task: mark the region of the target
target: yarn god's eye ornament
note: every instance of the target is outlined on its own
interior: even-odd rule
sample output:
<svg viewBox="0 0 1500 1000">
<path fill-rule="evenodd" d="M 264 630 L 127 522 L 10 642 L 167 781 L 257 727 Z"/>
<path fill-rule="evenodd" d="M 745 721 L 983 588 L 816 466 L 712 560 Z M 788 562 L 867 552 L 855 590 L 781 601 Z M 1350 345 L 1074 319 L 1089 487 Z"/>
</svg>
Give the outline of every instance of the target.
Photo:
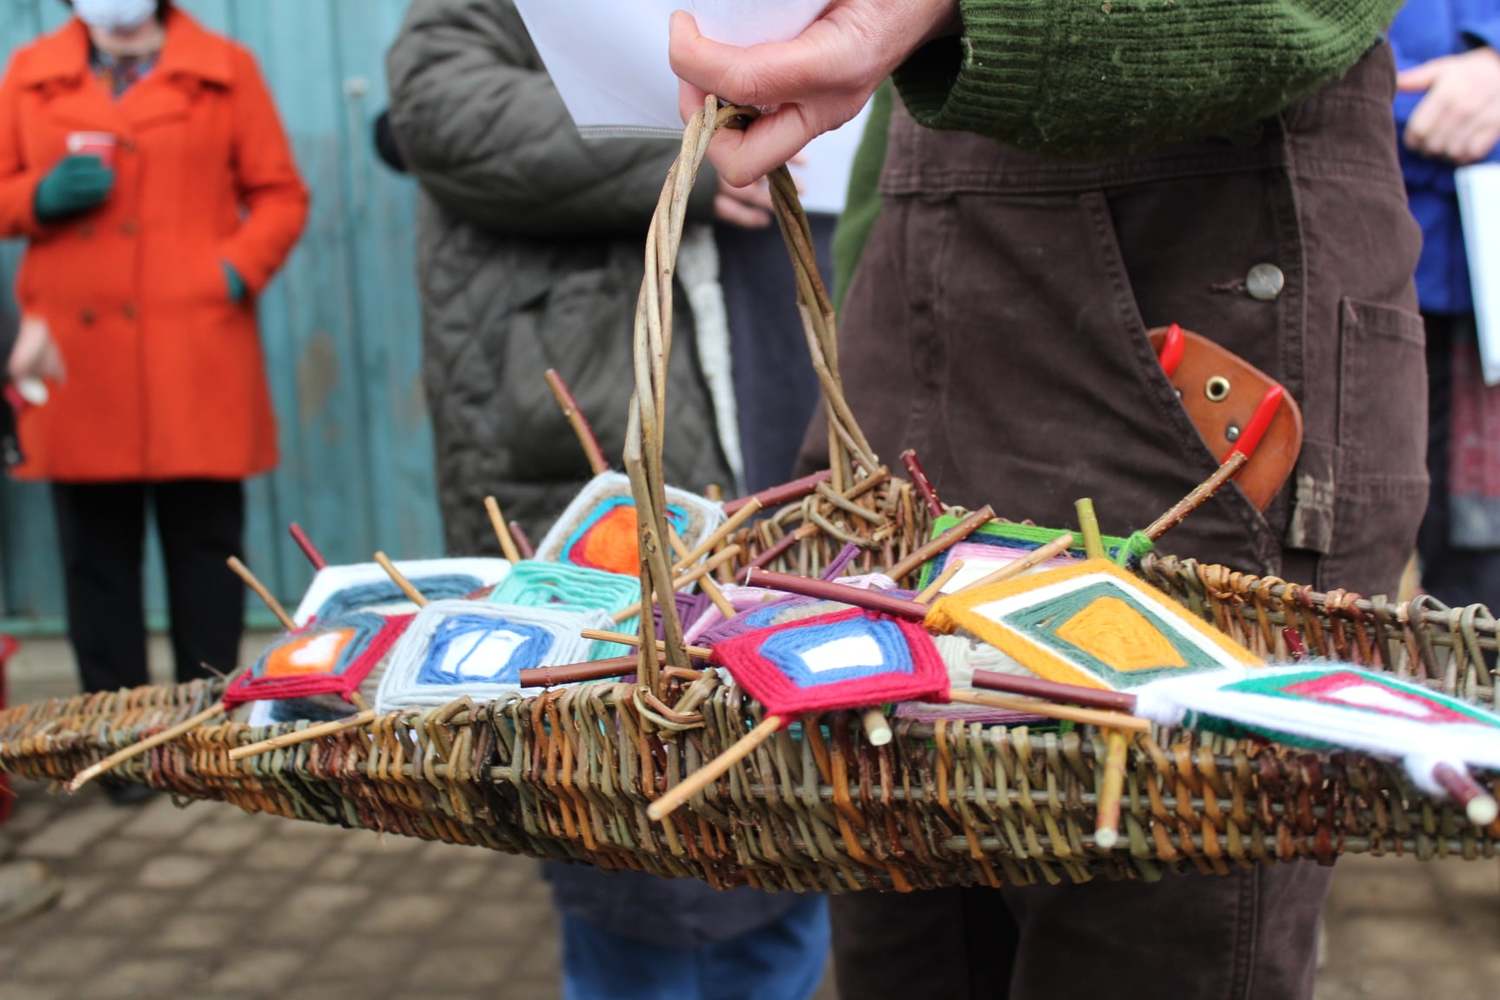
<svg viewBox="0 0 1500 1000">
<path fill-rule="evenodd" d="M 928 626 L 945 633 L 961 628 L 1003 651 L 1031 671 L 1050 680 L 1096 688 L 1131 689 L 1164 676 L 1255 665 L 1262 661 L 1181 607 L 1176 601 L 1106 560 L 1097 559 L 996 584 L 976 587 L 938 601 L 928 617 Z"/>
<path fill-rule="evenodd" d="M 425 605 L 397 646 L 377 692 L 376 709 L 382 713 L 411 708 L 437 707 L 466 696 L 482 702 L 521 695 L 521 671 L 541 667 L 588 662 L 592 643 L 579 634 L 586 629 L 606 629 L 611 623 L 608 615 L 597 610 L 504 606 L 471 601 L 440 601 Z"/>
<path fill-rule="evenodd" d="M 315 620 L 331 620 L 357 611 L 378 610 L 384 613 L 414 614 L 417 609 L 377 563 L 372 562 L 321 568 L 315 576 L 292 618 L 299 627 Z M 490 558 L 453 558 L 449 559 L 405 560 L 396 562 L 397 569 L 429 600 L 456 599 L 499 583 L 509 574 L 511 565 L 507 560 Z"/>
<path fill-rule="evenodd" d="M 607 471 L 595 477 L 569 505 L 538 546 L 536 558 L 541 561 L 554 561 L 638 578 L 640 570 L 637 515 L 628 476 Z M 720 505 L 685 491 L 669 487 L 666 491 L 668 522 L 690 549 L 725 520 Z"/>
<path fill-rule="evenodd" d="M 251 670 L 238 676 L 226 689 L 223 698 L 226 709 L 252 702 L 315 698 L 332 694 L 351 702 L 360 685 L 401 636 L 411 621 L 411 616 L 383 616 L 366 611 L 315 624 L 278 638 L 263 654 Z"/>
<path fill-rule="evenodd" d="M 964 540 L 924 564 L 917 590 L 926 589 L 946 568 L 951 559 L 961 559 L 965 562 L 961 570 L 944 584 L 941 593 L 952 594 L 980 580 L 988 574 L 1024 557 L 1066 533 L 1061 530 L 1011 522 L 989 521 Z M 1128 562 L 1150 551 L 1152 544 L 1143 535 L 1127 538 L 1100 536 L 1104 548 L 1116 562 Z M 1042 569 L 1063 566 L 1083 558 L 1084 547 L 1081 534 L 1069 552 L 1044 563 Z M 930 535 L 936 539 L 961 521 L 958 515 L 946 514 L 934 521 Z"/>
<path fill-rule="evenodd" d="M 804 713 L 863 707 L 904 700 L 946 700 L 949 682 L 947 668 L 926 631 L 919 625 L 852 609 L 762 628 L 714 645 L 714 660 L 728 669 L 736 681 L 771 713 L 785 718 Z"/>
<path fill-rule="evenodd" d="M 490 595 L 489 602 L 498 605 L 550 608 L 564 610 L 592 610 L 605 612 L 612 615 L 640 605 L 641 589 L 638 577 L 588 568 L 567 563 L 527 560 L 515 564 L 508 576 Z M 594 645 L 594 658 L 603 659 L 626 654 L 627 648 L 616 643 L 600 641 Z M 611 619 L 615 628 L 633 635 L 639 629 L 639 613 L 623 620 Z"/>
</svg>

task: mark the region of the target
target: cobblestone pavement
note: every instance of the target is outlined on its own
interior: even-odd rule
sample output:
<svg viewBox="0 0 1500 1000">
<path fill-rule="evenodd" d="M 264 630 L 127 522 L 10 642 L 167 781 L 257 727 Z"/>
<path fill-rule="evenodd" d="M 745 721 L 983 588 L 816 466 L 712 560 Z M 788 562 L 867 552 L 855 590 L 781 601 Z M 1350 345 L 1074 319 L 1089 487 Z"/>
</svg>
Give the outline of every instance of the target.
<svg viewBox="0 0 1500 1000">
<path fill-rule="evenodd" d="M 301 998 L 370 1000 L 383 997 L 526 998 L 557 996 L 559 953 L 553 917 L 534 862 L 483 851 L 245 814 L 227 805 L 200 802 L 179 810 L 163 797 L 133 810 L 115 808 L 94 788 L 70 799 L 52 796 L 39 784 L 22 784 L 13 819 L 0 827 L 0 853 L 44 860 L 65 883 L 62 898 L 48 913 L 0 929 L 0 1000 L 64 1000 L 124 997 Z M 1425 995 L 1474 998 L 1500 995 L 1500 864 L 1351 858 L 1341 863 L 1327 918 L 1326 962 L 1319 983 L 1318 1000 L 1405 1000 Z M 38 666 L 36 650 L 12 677 L 12 699 L 19 701 L 67 691 L 68 680 Z"/>
</svg>

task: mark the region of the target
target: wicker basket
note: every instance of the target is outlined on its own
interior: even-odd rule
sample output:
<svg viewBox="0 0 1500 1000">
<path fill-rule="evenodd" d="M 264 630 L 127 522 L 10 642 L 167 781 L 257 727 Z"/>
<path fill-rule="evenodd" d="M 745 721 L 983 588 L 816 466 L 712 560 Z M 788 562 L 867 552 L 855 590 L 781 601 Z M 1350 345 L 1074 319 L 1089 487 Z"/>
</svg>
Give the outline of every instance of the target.
<svg viewBox="0 0 1500 1000">
<path fill-rule="evenodd" d="M 879 748 L 868 743 L 857 713 L 832 712 L 780 733 L 662 824 L 647 820 L 647 804 L 754 728 L 762 710 L 716 673 L 690 669 L 674 604 L 665 601 L 666 663 L 643 653 L 637 683 L 578 684 L 533 698 L 385 716 L 369 726 L 234 762 L 229 750 L 297 726 L 256 729 L 235 722 L 202 726 L 121 766 L 116 775 L 191 799 L 218 799 L 252 811 L 622 869 L 700 878 L 714 885 L 828 892 L 1158 876 L 1171 868 L 1226 873 L 1231 867 L 1306 857 L 1330 863 L 1342 852 L 1476 858 L 1500 853 L 1500 824 L 1476 829 L 1460 810 L 1415 790 L 1400 767 L 1357 754 L 1317 754 L 1274 745 L 1160 729 L 1131 743 L 1119 843 L 1108 851 L 1094 842 L 1095 805 L 1102 774 L 1104 739 L 1089 726 L 1033 729 L 950 721 L 893 720 L 894 740 Z M 1331 594 L 1170 557 L 1146 556 L 1138 572 L 1255 653 L 1286 656 L 1284 629 L 1299 633 L 1309 651 L 1412 678 L 1475 703 L 1496 704 L 1497 625 L 1483 607 L 1449 610 L 1426 598 L 1406 604 Z M 825 484 L 737 533 L 742 559 L 813 574 L 847 543 L 859 547 L 863 567 L 889 567 L 921 551 L 931 520 L 910 486 L 879 465 L 845 403 L 838 375 L 832 310 L 817 275 L 805 220 L 787 173 L 772 177 L 773 196 L 794 265 L 810 348 L 826 399 L 832 472 Z M 651 228 L 636 328 L 636 395 L 631 408 L 625 460 L 640 511 L 643 593 L 672 590 L 661 463 L 666 362 L 670 352 L 671 274 L 691 184 L 713 133 L 746 112 L 711 105 L 688 129 Z M 0 712 L 0 766 L 30 777 L 64 780 L 110 753 L 212 706 L 222 685 L 202 682 L 57 700 Z M 1484 779 L 1500 794 L 1500 775 Z"/>
</svg>

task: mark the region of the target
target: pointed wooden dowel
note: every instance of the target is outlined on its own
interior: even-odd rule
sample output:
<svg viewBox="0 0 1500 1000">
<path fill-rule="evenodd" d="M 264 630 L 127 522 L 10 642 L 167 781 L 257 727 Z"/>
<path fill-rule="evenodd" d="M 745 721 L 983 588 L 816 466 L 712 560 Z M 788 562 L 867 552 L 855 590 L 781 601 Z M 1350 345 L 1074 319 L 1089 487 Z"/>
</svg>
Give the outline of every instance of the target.
<svg viewBox="0 0 1500 1000">
<path fill-rule="evenodd" d="M 1064 533 L 1021 559 L 1000 568 L 982 578 L 964 586 L 960 592 L 998 583 L 1014 578 L 1052 559 L 1062 555 L 1072 548 L 1075 542 L 1075 536 L 1071 533 Z"/>
<path fill-rule="evenodd" d="M 1119 825 L 1128 749 L 1128 735 L 1121 730 L 1110 730 L 1106 735 L 1107 751 L 1102 782 L 1096 806 L 1095 842 L 1100 847 L 1107 850 L 1113 849 L 1119 840 Z"/>
<path fill-rule="evenodd" d="M 321 571 L 327 567 L 327 561 L 298 523 L 292 522 L 289 526 L 289 532 L 294 541 L 316 571 Z"/>
<path fill-rule="evenodd" d="M 1148 720 L 1124 714 L 1055 704 L 1050 702 L 969 690 L 956 689 L 950 692 L 949 700 L 955 703 L 968 704 L 1076 722 L 1103 728 L 1113 728 L 1133 732 L 1150 732 L 1151 725 Z"/>
<path fill-rule="evenodd" d="M 864 711 L 861 716 L 862 726 L 865 732 L 867 740 L 871 745 L 877 747 L 889 744 L 893 738 L 893 734 L 883 708 L 873 707 Z"/>
<path fill-rule="evenodd" d="M 276 736 L 254 743 L 235 748 L 229 751 L 229 760 L 236 761 L 311 741 L 327 736 L 368 725 L 378 717 L 375 711 L 367 709 L 344 719 L 327 721 L 301 730 Z"/>
<path fill-rule="evenodd" d="M 682 572 L 719 546 L 733 534 L 746 521 L 762 509 L 760 501 L 752 497 L 746 504 L 737 510 L 715 529 L 690 550 L 680 556 L 674 567 L 674 572 Z"/>
<path fill-rule="evenodd" d="M 514 564 L 522 559 L 521 554 L 511 535 L 509 528 L 503 516 L 499 503 L 493 495 L 487 495 L 483 501 L 485 509 L 499 544 L 502 553 L 507 560 Z"/>
<path fill-rule="evenodd" d="M 535 549 L 519 520 L 511 520 L 509 523 L 510 533 L 523 559 L 532 559 L 535 554 Z"/>
<path fill-rule="evenodd" d="M 1207 479 L 1150 525 L 1144 532 L 1151 540 L 1156 541 L 1169 530 L 1179 524 L 1194 511 L 1211 498 L 1248 463 L 1249 458 L 1245 453 L 1236 451 Z"/>
<path fill-rule="evenodd" d="M 415 586 L 394 564 L 384 552 L 380 551 L 374 554 L 374 561 L 381 567 L 412 603 L 419 607 L 425 607 L 428 602 L 428 598 L 418 590 Z"/>
<path fill-rule="evenodd" d="M 717 566 L 710 564 L 705 564 L 696 581 L 704 593 L 727 620 L 736 614 L 736 610 L 728 600 L 710 575 Z M 674 552 L 682 563 L 691 564 L 687 547 L 676 530 L 669 525 L 668 530 L 669 541 Z M 736 545 L 732 547 L 736 556 L 740 547 Z M 674 584 L 674 590 L 681 590 L 681 584 Z"/>
<path fill-rule="evenodd" d="M 651 803 L 647 811 L 650 821 L 659 822 L 706 788 L 772 736 L 781 728 L 782 718 L 775 715 L 768 715 L 748 733 L 718 756 L 671 788 L 662 796 Z"/>
<path fill-rule="evenodd" d="M 994 518 L 994 510 L 987 504 L 981 509 L 966 516 L 963 520 L 913 552 L 890 569 L 886 574 L 897 582 L 926 563 L 969 537 Z"/>
<path fill-rule="evenodd" d="M 227 565 L 263 602 L 288 632 L 295 631 L 297 627 L 294 621 L 281 604 L 251 571 L 238 557 L 230 556 L 227 560 Z"/>
<path fill-rule="evenodd" d="M 812 494 L 820 483 L 829 481 L 832 477 L 832 470 L 823 470 L 814 474 L 762 490 L 750 495 L 725 502 L 722 507 L 726 516 L 734 513 L 754 500 L 764 507 L 776 507 Z"/>
<path fill-rule="evenodd" d="M 219 702 L 193 716 L 154 735 L 144 739 L 109 756 L 80 772 L 71 779 L 67 787 L 69 791 L 75 793 L 92 780 L 111 771 L 120 765 L 163 744 L 170 742 L 195 729 L 225 714 L 226 709 L 223 702 Z"/>
<path fill-rule="evenodd" d="M 639 665 L 639 656 L 632 655 L 582 663 L 524 669 L 520 671 L 520 684 L 524 687 L 550 687 L 586 681 L 625 676 L 636 672 Z"/>
<path fill-rule="evenodd" d="M 544 374 L 545 379 L 565 417 L 576 435 L 594 475 L 599 475 L 608 471 L 610 467 L 588 421 L 568 387 L 556 370 L 548 368 Z"/>
<path fill-rule="evenodd" d="M 1102 535 L 1092 500 L 1088 498 L 1080 498 L 1075 504 L 1086 555 L 1088 559 L 1105 559 L 1109 556 L 1102 540 Z"/>
<path fill-rule="evenodd" d="M 1134 714 L 1136 702 L 1135 695 L 1102 688 L 1095 688 L 1052 681 L 1029 675 L 1015 675 L 980 669 L 973 671 L 973 687 L 1050 701 L 1130 714 Z"/>
<path fill-rule="evenodd" d="M 881 591 L 861 589 L 843 584 L 763 570 L 751 570 L 747 575 L 747 584 L 810 597 L 820 600 L 834 601 L 913 621 L 924 621 L 929 610 L 926 606 L 911 600 L 892 596 Z"/>
<path fill-rule="evenodd" d="M 724 549 L 707 562 L 698 565 L 674 580 L 674 590 L 680 590 L 684 587 L 703 580 L 720 566 L 733 561 L 742 551 L 740 545 L 736 544 Z M 616 624 L 622 623 L 641 613 L 642 603 L 638 601 L 628 607 L 613 613 L 612 617 Z M 738 612 L 726 600 L 725 604 L 729 609 L 730 616 Z M 721 590 L 718 595 L 723 598 Z"/>
<path fill-rule="evenodd" d="M 594 629 L 584 629 L 579 632 L 582 637 L 598 641 L 612 642 L 637 648 L 641 647 L 642 639 L 638 636 L 614 631 Z M 701 660 L 706 660 L 712 657 L 712 650 L 706 647 L 688 645 L 685 649 L 689 657 Z M 664 652 L 666 648 L 665 642 L 657 640 L 655 644 L 659 652 Z"/>
<path fill-rule="evenodd" d="M 923 498 L 930 515 L 934 518 L 941 517 L 945 512 L 945 508 L 921 465 L 916 453 L 913 449 L 908 449 L 900 454 L 901 461 L 907 470 L 913 484 Z"/>
<path fill-rule="evenodd" d="M 947 563 L 943 571 L 920 593 L 914 598 L 917 603 L 928 605 L 941 594 L 942 590 L 961 570 L 965 564 L 964 559 L 952 558 Z"/>
</svg>

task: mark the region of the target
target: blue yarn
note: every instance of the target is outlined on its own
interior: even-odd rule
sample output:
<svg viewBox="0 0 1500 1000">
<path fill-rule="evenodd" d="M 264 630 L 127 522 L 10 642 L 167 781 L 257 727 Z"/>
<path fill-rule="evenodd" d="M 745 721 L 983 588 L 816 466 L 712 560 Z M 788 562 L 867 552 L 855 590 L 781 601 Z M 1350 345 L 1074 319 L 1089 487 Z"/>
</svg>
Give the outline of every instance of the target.
<svg viewBox="0 0 1500 1000">
<path fill-rule="evenodd" d="M 760 648 L 761 655 L 779 668 L 801 689 L 889 674 L 912 674 L 914 670 L 906 640 L 894 622 L 882 619 L 859 618 L 831 624 L 780 630 L 769 636 Z M 808 651 L 842 638 L 864 636 L 873 638 L 880 652 L 880 663 L 856 664 L 820 671 L 811 670 L 804 657 Z"/>
<path fill-rule="evenodd" d="M 394 582 L 385 580 L 341 588 L 317 609 L 316 616 L 319 621 L 327 621 L 370 607 L 407 601 L 406 596 Z M 430 600 L 462 598 L 484 586 L 484 581 L 467 574 L 437 574 L 429 576 L 417 576 L 411 581 L 417 590 Z"/>
<path fill-rule="evenodd" d="M 554 642 L 552 634 L 540 627 L 479 615 L 456 615 L 445 619 L 437 626 L 417 678 L 421 684 L 456 685 L 481 683 L 520 684 L 519 670 L 539 666 Z M 516 647 L 506 663 L 488 675 L 464 674 L 462 668 L 481 646 L 482 639 L 449 670 L 442 667 L 452 645 L 463 638 L 476 635 L 485 636 L 502 632 L 525 636 L 524 641 Z"/>
</svg>

